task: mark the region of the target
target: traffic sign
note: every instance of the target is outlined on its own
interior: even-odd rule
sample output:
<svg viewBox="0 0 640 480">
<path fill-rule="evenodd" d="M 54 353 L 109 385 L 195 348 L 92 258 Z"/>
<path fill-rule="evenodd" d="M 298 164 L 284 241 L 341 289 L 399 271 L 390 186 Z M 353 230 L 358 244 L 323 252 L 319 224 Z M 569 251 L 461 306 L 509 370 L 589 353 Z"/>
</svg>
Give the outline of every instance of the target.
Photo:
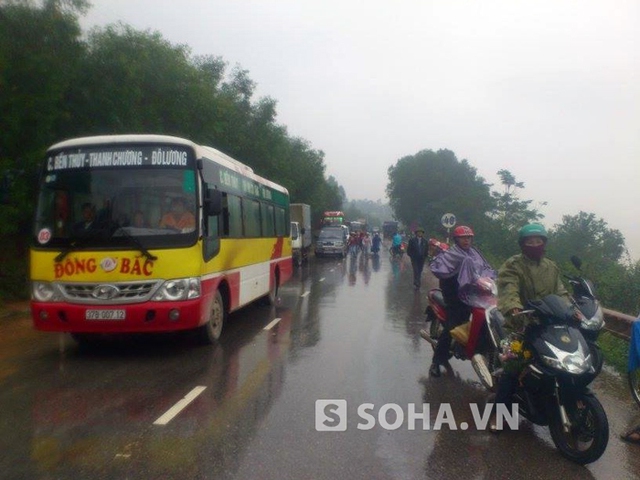
<svg viewBox="0 0 640 480">
<path fill-rule="evenodd" d="M 444 227 L 448 229 L 452 228 L 456 223 L 456 218 L 454 214 L 452 213 L 446 213 L 441 217 L 441 222 Z"/>
</svg>

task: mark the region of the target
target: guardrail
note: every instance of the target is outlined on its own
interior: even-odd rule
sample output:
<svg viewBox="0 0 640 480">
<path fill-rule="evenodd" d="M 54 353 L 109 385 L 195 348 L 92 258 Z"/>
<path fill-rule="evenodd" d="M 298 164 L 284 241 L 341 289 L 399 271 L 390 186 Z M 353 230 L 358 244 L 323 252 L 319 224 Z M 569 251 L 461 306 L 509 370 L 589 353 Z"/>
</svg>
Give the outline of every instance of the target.
<svg viewBox="0 0 640 480">
<path fill-rule="evenodd" d="M 632 325 L 636 318 L 636 317 L 612 310 L 604 308 L 603 309 L 605 321 L 605 330 L 617 337 L 625 340 L 630 341 Z"/>
</svg>

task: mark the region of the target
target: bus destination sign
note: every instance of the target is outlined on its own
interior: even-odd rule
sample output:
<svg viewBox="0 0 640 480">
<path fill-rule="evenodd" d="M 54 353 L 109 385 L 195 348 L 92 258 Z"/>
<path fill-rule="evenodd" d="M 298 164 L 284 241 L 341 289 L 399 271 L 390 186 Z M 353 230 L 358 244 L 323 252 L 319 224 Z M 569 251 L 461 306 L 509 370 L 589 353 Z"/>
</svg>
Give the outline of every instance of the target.
<svg viewBox="0 0 640 480">
<path fill-rule="evenodd" d="M 63 151 L 47 157 L 46 164 L 47 172 L 78 169 L 105 168 L 121 168 L 145 166 L 186 167 L 188 163 L 189 155 L 187 150 L 168 147 L 128 148 L 107 150 L 101 149 L 82 151 Z"/>
</svg>

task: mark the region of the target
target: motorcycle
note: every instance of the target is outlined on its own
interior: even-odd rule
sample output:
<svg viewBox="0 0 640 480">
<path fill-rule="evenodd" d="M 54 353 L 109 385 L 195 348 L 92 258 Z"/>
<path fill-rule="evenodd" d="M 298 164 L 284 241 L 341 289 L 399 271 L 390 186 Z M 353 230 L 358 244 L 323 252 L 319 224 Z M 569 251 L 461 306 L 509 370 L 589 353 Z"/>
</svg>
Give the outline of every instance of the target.
<svg viewBox="0 0 640 480">
<path fill-rule="evenodd" d="M 407 243 L 403 242 L 398 246 L 391 246 L 389 250 L 390 256 L 392 260 L 397 259 L 401 259 L 406 250 L 406 244 Z"/>
<path fill-rule="evenodd" d="M 571 300 L 575 307 L 579 310 L 582 315 L 580 320 L 579 329 L 587 343 L 592 356 L 595 370 L 594 375 L 594 379 L 600 372 L 604 362 L 604 356 L 600 347 L 597 341 L 600 333 L 604 327 L 604 314 L 600 304 L 596 297 L 596 293 L 593 283 L 584 277 L 564 274 L 572 288 Z M 571 256 L 571 262 L 580 273 L 581 269 L 581 260 L 576 256 Z"/>
<path fill-rule="evenodd" d="M 531 315 L 532 322 L 525 328 L 523 336 L 523 349 L 529 352 L 530 360 L 519 373 L 518 382 L 513 399 L 518 404 L 520 414 L 535 424 L 549 427 L 552 440 L 563 456 L 581 465 L 596 461 L 604 452 L 608 444 L 609 428 L 607 416 L 600 402 L 588 386 L 594 377 L 595 365 L 589 346 L 576 323 L 572 308 L 558 295 L 548 295 L 542 299 L 528 302 L 523 312 L 517 315 Z"/>
<path fill-rule="evenodd" d="M 497 384 L 495 380 L 500 371 L 500 342 L 504 335 L 502 328 L 504 318 L 497 308 L 497 288 L 494 280 L 488 277 L 479 277 L 465 294 L 465 301 L 471 308 L 470 319 L 468 323 L 450 330 L 452 341 L 449 355 L 462 360 L 470 360 L 475 371 L 484 387 L 493 392 Z M 436 288 L 428 292 L 428 305 L 426 309 L 426 320 L 429 324 L 429 330 L 424 329 L 420 331 L 420 335 L 432 345 L 435 350 L 438 340 L 443 331 L 447 318 L 446 306 L 441 290 Z"/>
</svg>

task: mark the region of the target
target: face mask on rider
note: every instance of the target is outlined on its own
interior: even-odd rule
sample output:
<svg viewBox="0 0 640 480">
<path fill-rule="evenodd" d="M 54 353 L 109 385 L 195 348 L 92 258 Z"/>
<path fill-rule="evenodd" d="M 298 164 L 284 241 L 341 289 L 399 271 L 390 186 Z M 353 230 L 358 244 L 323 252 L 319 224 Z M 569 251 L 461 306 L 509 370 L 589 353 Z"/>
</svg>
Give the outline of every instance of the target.
<svg viewBox="0 0 640 480">
<path fill-rule="evenodd" d="M 545 244 L 538 245 L 522 245 L 521 249 L 523 254 L 529 258 L 533 260 L 538 261 L 542 258 L 545 252 Z"/>
</svg>

